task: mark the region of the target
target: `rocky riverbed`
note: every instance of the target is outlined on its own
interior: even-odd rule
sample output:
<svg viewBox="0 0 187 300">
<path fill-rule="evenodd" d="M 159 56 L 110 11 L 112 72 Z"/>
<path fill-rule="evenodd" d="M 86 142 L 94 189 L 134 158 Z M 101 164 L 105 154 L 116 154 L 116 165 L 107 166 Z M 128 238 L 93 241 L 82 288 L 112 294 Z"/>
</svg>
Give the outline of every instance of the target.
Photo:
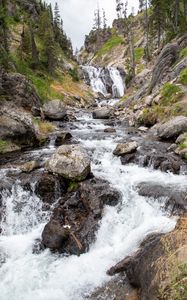
<svg viewBox="0 0 187 300">
<path fill-rule="evenodd" d="M 186 225 L 184 216 L 187 203 L 186 162 L 171 150 L 171 142 L 163 142 L 150 131 L 143 131 L 130 127 L 125 123 L 113 118 L 107 107 L 100 115 L 103 119 L 93 119 L 91 110 L 74 110 L 70 121 L 54 121 L 57 131 L 52 134 L 46 146 L 20 153 L 2 156 L 0 174 L 1 180 L 0 193 L 0 227 L 1 231 L 0 244 L 1 255 L 0 284 L 2 299 L 61 299 L 65 300 L 84 299 L 140 299 L 139 290 L 144 299 L 157 299 L 161 287 L 164 294 L 170 282 L 167 278 L 161 286 L 161 273 L 157 276 L 160 266 L 157 262 L 166 259 L 171 253 L 183 253 L 173 256 L 172 264 L 167 271 L 166 278 L 173 271 L 172 266 L 179 264 L 185 259 L 185 251 L 180 250 L 186 248 Z M 115 273 L 120 273 L 117 277 L 110 279 Z M 175 229 L 178 217 L 182 218 Z M 107 117 L 102 114 L 107 111 Z"/>
</svg>

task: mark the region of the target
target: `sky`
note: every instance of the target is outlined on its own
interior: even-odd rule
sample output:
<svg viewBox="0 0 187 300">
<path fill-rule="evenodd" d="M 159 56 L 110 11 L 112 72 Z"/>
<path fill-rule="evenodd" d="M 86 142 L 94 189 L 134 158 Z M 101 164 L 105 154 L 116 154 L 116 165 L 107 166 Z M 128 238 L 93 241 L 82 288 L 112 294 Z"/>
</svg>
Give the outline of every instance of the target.
<svg viewBox="0 0 187 300">
<path fill-rule="evenodd" d="M 98 3 L 100 8 L 104 8 L 106 12 L 106 16 L 108 21 L 108 25 L 111 25 L 115 17 L 116 19 L 115 3 L 117 2 L 114 0 L 98 0 L 100 1 L 94 0 L 47 0 L 48 3 L 52 3 L 53 7 L 56 1 L 59 6 L 60 11 L 64 24 L 64 29 L 66 33 L 71 40 L 74 48 L 80 48 L 84 43 L 84 39 L 85 35 L 89 33 L 93 25 L 94 11 L 97 7 Z M 139 4 L 139 0 L 129 0 L 129 13 L 133 6 L 137 11 Z"/>
</svg>

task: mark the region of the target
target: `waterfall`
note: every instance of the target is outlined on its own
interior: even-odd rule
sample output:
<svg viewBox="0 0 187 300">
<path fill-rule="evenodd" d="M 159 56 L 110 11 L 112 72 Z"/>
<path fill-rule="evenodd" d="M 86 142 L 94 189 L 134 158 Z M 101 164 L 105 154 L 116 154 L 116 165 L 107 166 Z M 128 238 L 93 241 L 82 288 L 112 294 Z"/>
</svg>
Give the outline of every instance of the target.
<svg viewBox="0 0 187 300">
<path fill-rule="evenodd" d="M 101 78 L 101 73 L 102 69 L 101 68 L 97 68 L 90 66 L 86 66 L 84 67 L 83 68 L 84 72 L 89 76 L 89 83 L 91 86 L 94 92 L 97 92 L 103 94 L 105 97 L 107 93 L 107 92 L 106 88 Z"/>
<path fill-rule="evenodd" d="M 110 75 L 110 76 L 113 82 L 112 89 L 112 93 L 114 98 L 118 98 L 123 97 L 124 93 L 124 89 L 125 87 L 121 76 L 119 70 L 116 69 L 111 67 L 110 69 L 109 67 Z"/>
<path fill-rule="evenodd" d="M 108 94 L 112 94 L 112 97 L 117 98 L 123 97 L 125 89 L 125 85 L 118 69 L 113 67 L 107 67 L 105 68 L 89 66 L 82 66 L 86 82 L 91 86 L 94 92 L 101 93 L 105 98 Z"/>
</svg>

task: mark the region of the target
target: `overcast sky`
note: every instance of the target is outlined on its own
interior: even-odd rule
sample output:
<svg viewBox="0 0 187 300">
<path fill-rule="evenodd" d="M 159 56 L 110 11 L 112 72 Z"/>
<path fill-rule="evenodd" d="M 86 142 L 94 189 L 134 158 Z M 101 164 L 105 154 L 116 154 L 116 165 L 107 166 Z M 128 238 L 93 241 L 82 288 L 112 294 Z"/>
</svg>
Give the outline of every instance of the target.
<svg viewBox="0 0 187 300">
<path fill-rule="evenodd" d="M 85 35 L 88 34 L 92 27 L 94 15 L 94 11 L 97 7 L 97 2 L 99 2 L 99 7 L 104 8 L 106 12 L 106 16 L 108 20 L 108 24 L 111 25 L 114 18 L 116 18 L 115 3 L 117 2 L 114 0 L 98 0 L 100 1 L 94 0 L 46 0 L 54 6 L 55 2 L 58 2 L 62 18 L 64 22 L 64 29 L 68 36 L 71 38 L 74 48 L 78 47 L 79 49 L 83 44 Z M 129 0 L 129 12 L 133 6 L 137 11 L 138 7 L 139 0 Z"/>
</svg>

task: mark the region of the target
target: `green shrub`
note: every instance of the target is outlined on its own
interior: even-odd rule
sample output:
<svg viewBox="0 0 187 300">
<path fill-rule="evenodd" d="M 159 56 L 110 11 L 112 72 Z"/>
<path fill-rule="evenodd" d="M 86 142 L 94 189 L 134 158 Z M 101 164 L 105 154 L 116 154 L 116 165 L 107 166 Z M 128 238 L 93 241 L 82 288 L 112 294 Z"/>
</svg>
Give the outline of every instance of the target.
<svg viewBox="0 0 187 300">
<path fill-rule="evenodd" d="M 7 141 L 0 139 L 0 154 L 1 154 L 15 150 L 18 150 L 19 148 L 19 147 L 12 143 L 13 142 Z"/>
<path fill-rule="evenodd" d="M 179 76 L 179 82 L 184 85 L 187 85 L 187 68 L 186 68 L 182 70 Z"/>
<path fill-rule="evenodd" d="M 181 50 L 180 54 L 180 58 L 182 58 L 187 57 L 187 48 L 185 48 Z"/>
<path fill-rule="evenodd" d="M 154 125 L 157 121 L 157 112 L 153 109 L 155 108 L 145 108 L 138 121 L 140 123 L 138 124 L 144 125 L 150 127 Z"/>
<path fill-rule="evenodd" d="M 135 57 L 135 61 L 138 62 L 143 58 L 144 54 L 144 48 L 136 48 L 134 52 Z"/>
<path fill-rule="evenodd" d="M 73 81 L 78 82 L 80 80 L 77 68 L 76 68 L 69 70 L 69 73 L 73 80 Z"/>
<path fill-rule="evenodd" d="M 115 35 L 111 37 L 102 47 L 97 53 L 98 58 L 99 57 L 107 53 L 113 48 L 123 43 L 124 41 L 122 37 Z"/>
<path fill-rule="evenodd" d="M 37 126 L 41 134 L 48 134 L 54 131 L 55 130 L 55 126 L 51 123 L 47 121 L 43 121 L 37 118 L 34 118 L 33 121 Z"/>
<path fill-rule="evenodd" d="M 165 83 L 162 88 L 161 91 L 162 101 L 160 102 L 164 105 L 168 105 L 176 102 L 181 94 L 181 88 L 179 86 L 169 83 Z"/>
</svg>

